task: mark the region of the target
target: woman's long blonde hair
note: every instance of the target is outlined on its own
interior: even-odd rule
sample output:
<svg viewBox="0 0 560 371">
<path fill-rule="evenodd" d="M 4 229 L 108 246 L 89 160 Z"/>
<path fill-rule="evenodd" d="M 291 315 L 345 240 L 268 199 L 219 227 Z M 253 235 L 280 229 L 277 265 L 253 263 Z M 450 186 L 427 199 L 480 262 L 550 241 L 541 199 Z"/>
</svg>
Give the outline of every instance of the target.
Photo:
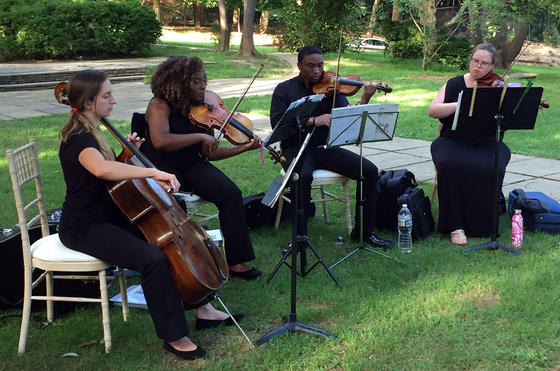
<svg viewBox="0 0 560 371">
<path fill-rule="evenodd" d="M 105 159 L 110 160 L 115 160 L 114 153 L 108 143 L 107 139 L 99 127 L 97 122 L 91 123 L 83 113 L 85 107 L 85 103 L 94 101 L 101 89 L 102 84 L 108 79 L 107 75 L 101 71 L 90 69 L 75 73 L 70 79 L 67 90 L 67 94 L 70 104 L 73 109 L 73 112 L 69 120 L 60 132 L 60 138 L 64 143 L 73 135 L 83 131 L 90 132 L 95 138 L 99 146 L 99 149 Z"/>
</svg>

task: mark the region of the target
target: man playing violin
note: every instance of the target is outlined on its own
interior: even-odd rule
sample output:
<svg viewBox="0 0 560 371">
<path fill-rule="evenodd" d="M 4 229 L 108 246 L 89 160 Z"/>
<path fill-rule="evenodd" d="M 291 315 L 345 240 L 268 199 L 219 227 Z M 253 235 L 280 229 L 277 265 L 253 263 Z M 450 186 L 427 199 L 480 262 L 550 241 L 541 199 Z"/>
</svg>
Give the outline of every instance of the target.
<svg viewBox="0 0 560 371">
<path fill-rule="evenodd" d="M 194 125 L 188 117 L 191 104 L 203 102 L 207 83 L 203 61 L 196 57 L 172 56 L 159 65 L 152 77 L 151 86 L 154 96 L 149 103 L 145 115 L 148 126 L 145 145 L 141 148 L 146 155 L 158 168 L 175 174 L 180 182 L 182 190 L 191 191 L 216 205 L 219 211 L 219 219 L 225 241 L 226 258 L 229 266 L 230 275 L 247 279 L 255 279 L 262 274 L 258 268 L 249 268 L 245 263 L 255 258 L 244 216 L 241 191 L 226 175 L 208 161 L 227 158 L 259 147 L 260 141 L 255 138 L 242 145 L 236 146 L 220 146 L 211 129 L 207 130 Z"/>
<path fill-rule="evenodd" d="M 439 120 L 441 127 L 440 136 L 431 144 L 431 154 L 437 171 L 439 210 L 438 230 L 442 233 L 450 233 L 451 243 L 458 245 L 466 245 L 468 236 L 487 236 L 491 233 L 493 224 L 492 212 L 495 188 L 494 155 L 496 141 L 495 134 L 486 135 L 460 134 L 451 130 L 459 93 L 466 88 L 472 88 L 476 80 L 478 86 L 495 86 L 497 75 L 491 72 L 495 62 L 496 50 L 491 44 L 484 43 L 476 46 L 471 54 L 469 72 L 450 79 L 443 86 L 428 107 L 428 115 Z M 503 201 L 501 190 L 506 167 L 511 157 L 509 148 L 500 140 L 498 164 L 500 195 Z"/>
<path fill-rule="evenodd" d="M 306 131 L 315 130 L 308 145 L 300 177 L 305 208 L 305 212 L 302 228 L 307 234 L 307 219 L 313 215 L 313 209 L 310 205 L 312 176 L 314 169 L 326 169 L 356 180 L 360 178 L 360 156 L 348 150 L 336 147 L 325 148 L 331 117 L 332 97 L 323 99 L 317 106 L 306 124 Z M 299 50 L 297 66 L 300 72 L 298 76 L 283 82 L 275 88 L 272 98 L 270 112 L 271 124 L 273 128 L 277 125 L 290 103 L 308 95 L 313 95 L 313 85 L 321 80 L 324 72 L 323 51 L 314 45 L 307 45 Z M 378 171 L 377 167 L 367 159 L 363 159 L 364 216 L 363 221 L 364 240 L 372 246 L 387 249 L 393 247 L 391 242 L 380 238 L 375 235 L 375 209 L 377 193 Z M 282 153 L 288 160 L 284 163 L 288 166 L 299 150 L 298 138 L 295 136 L 281 143 Z M 367 104 L 376 90 L 375 84 L 363 82 L 364 89 L 359 104 Z M 359 208 L 356 207 L 355 226 L 352 232 L 352 239 L 359 240 L 360 222 Z M 336 94 L 335 107 L 345 107 L 349 105 L 347 98 L 340 94 Z M 357 187 L 356 194 L 357 206 L 360 199 L 360 187 Z"/>
</svg>

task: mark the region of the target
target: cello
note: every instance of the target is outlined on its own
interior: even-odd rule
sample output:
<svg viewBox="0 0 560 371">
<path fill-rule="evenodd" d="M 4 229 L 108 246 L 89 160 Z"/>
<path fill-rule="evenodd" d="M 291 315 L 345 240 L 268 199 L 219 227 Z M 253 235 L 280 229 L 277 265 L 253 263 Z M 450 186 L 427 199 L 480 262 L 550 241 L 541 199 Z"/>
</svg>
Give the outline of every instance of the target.
<svg viewBox="0 0 560 371">
<path fill-rule="evenodd" d="M 152 178 L 134 179 L 107 183 L 108 192 L 119 209 L 141 230 L 148 242 L 161 250 L 169 261 L 169 269 L 179 294 L 185 303 L 196 304 L 209 294 L 219 289 L 227 280 L 229 273 L 228 265 L 224 257 L 208 234 L 186 214 L 171 194 L 167 192 Z M 152 163 L 131 144 L 106 118 L 102 118 L 102 123 L 120 143 L 123 149 L 117 158 L 118 161 L 138 166 L 155 167 Z M 55 88 L 54 94 L 57 102 L 70 105 L 66 95 L 67 82 L 60 82 Z"/>
</svg>

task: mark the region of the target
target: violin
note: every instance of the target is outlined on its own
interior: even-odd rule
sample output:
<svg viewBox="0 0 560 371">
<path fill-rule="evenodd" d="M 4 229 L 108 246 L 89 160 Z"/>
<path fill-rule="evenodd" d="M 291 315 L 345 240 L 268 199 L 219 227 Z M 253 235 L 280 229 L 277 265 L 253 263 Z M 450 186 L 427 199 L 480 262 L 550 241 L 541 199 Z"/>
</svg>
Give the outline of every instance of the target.
<svg viewBox="0 0 560 371">
<path fill-rule="evenodd" d="M 237 112 L 232 114 L 225 106 L 224 101 L 214 92 L 206 90 L 205 95 L 204 102 L 191 104 L 189 117 L 195 125 L 207 130 L 216 129 L 220 130 L 231 144 L 238 145 L 246 144 L 250 139 L 259 137 L 253 131 L 253 124 L 251 120 Z M 286 159 L 281 156 L 271 147 L 267 148 L 275 161 L 283 163 Z"/>
<path fill-rule="evenodd" d="M 357 93 L 364 83 L 363 82 L 358 75 L 348 75 L 345 77 L 337 77 L 337 73 L 325 71 L 319 81 L 313 85 L 313 92 L 316 94 L 328 94 L 333 93 L 336 83 L 337 87 L 337 93 L 347 96 L 351 96 Z M 374 84 L 377 89 L 382 91 L 386 94 L 392 92 L 392 88 L 388 85 Z"/>
<path fill-rule="evenodd" d="M 107 189 L 114 202 L 133 224 L 138 226 L 148 242 L 161 250 L 168 259 L 170 272 L 182 300 L 189 304 L 196 304 L 209 294 L 218 290 L 228 280 L 229 270 L 225 258 L 208 234 L 190 218 L 173 197 L 167 192 L 153 179 L 147 178 L 113 182 L 107 182 Z M 102 123 L 120 143 L 123 150 L 116 160 L 137 166 L 155 167 L 152 163 L 128 141 L 106 118 L 101 118 Z M 55 97 L 59 103 L 70 105 L 66 94 L 67 82 L 60 82 L 55 88 Z"/>
<path fill-rule="evenodd" d="M 501 87 L 503 84 L 503 78 L 495 73 L 491 71 L 484 76 L 476 80 L 477 86 L 480 87 Z M 550 107 L 548 103 L 545 99 L 541 99 L 540 106 L 542 108 L 548 108 Z"/>
</svg>

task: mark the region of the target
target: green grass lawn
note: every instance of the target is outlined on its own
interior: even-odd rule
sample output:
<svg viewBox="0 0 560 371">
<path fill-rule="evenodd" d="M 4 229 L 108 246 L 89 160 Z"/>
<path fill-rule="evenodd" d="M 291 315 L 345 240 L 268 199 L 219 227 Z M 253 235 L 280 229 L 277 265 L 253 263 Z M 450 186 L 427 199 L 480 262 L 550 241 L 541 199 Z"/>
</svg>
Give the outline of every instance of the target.
<svg viewBox="0 0 560 371">
<path fill-rule="evenodd" d="M 96 305 L 86 305 L 67 315 L 58 318 L 54 325 L 44 327 L 44 311 L 35 312 L 30 328 L 26 355 L 17 357 L 17 341 L 20 321 L 18 309 L 0 311 L 0 368 L 8 370 L 47 369 L 81 370 L 114 369 L 134 370 L 145 369 L 167 370 L 174 368 L 226 370 L 235 369 L 289 370 L 466 369 L 501 370 L 554 369 L 560 366 L 560 323 L 557 307 L 560 291 L 555 279 L 559 274 L 560 249 L 558 236 L 526 232 L 522 257 L 499 251 L 478 251 L 465 255 L 445 237 L 433 232 L 426 240 L 413 243 L 413 253 L 404 255 L 392 250 L 387 253 L 403 262 L 397 263 L 367 251 L 360 251 L 333 270 L 343 285 L 338 288 L 319 265 L 307 277 L 297 279 L 297 309 L 299 321 L 332 332 L 338 339 L 331 340 L 312 334 L 285 334 L 258 348 L 251 347 L 235 327 L 194 331 L 194 312 L 186 312 L 192 339 L 209 351 L 209 359 L 192 362 L 182 361 L 164 351 L 146 311 L 133 309 L 129 323 L 123 323 L 118 307 L 111 309 L 113 349 L 107 356 L 103 351 L 100 308 Z M 357 73 L 364 79 L 386 82 L 393 87 L 393 93 L 377 98 L 376 102 L 400 103 L 397 135 L 430 140 L 435 136 L 437 122 L 426 117 L 426 107 L 444 81 L 459 71 L 418 71 L 418 62 L 389 60 L 380 53 L 346 53 L 343 60 L 342 74 Z M 284 265 L 268 286 L 264 277 L 252 283 L 233 278 L 221 290 L 222 298 L 234 313 L 245 312 L 243 327 L 253 341 L 283 324 L 282 317 L 289 314 L 289 270 Z M 30 119 L 1 121 L 0 149 L 15 148 L 35 137 L 38 141 L 41 168 L 49 208 L 60 207 L 64 197 L 64 184 L 58 158 L 58 132 L 68 115 L 51 115 Z M 560 159 L 557 149 L 560 138 L 554 122 L 559 113 L 558 73 L 554 68 L 518 66 L 514 72 L 538 72 L 535 86 L 543 86 L 551 108 L 540 113 L 535 131 L 506 133 L 506 141 L 514 152 Z M 280 167 L 269 162 L 262 168 L 256 150 L 217 163 L 239 186 L 245 195 L 266 191 Z M 309 222 L 310 239 L 328 264 L 333 264 L 355 246 L 350 244 L 336 245 L 337 235 L 346 237 L 343 205 L 330 203 L 331 224 L 325 225 L 319 208 L 318 215 Z M 283 221 L 278 229 L 263 227 L 250 232 L 257 256 L 253 264 L 269 275 L 281 256 L 281 250 L 291 239 L 289 221 Z M 17 222 L 6 161 L 2 156 L 0 163 L 0 225 L 8 228 Z M 239 110 L 267 113 L 269 97 L 247 97 Z M 511 229 L 509 216 L 500 218 L 500 241 L 508 243 Z M 128 132 L 129 122 L 114 122 L 121 131 Z M 468 245 L 486 242 L 483 238 L 471 238 Z M 380 231 L 382 237 L 393 239 L 391 231 Z M 74 351 L 80 358 L 61 356 Z M 336 56 L 328 54 L 329 69 Z M 340 187 L 332 186 L 331 191 L 340 192 Z M 432 186 L 424 183 L 425 192 Z M 216 72 L 211 78 L 222 77 Z M 350 97 L 353 103 L 359 96 Z"/>
</svg>

